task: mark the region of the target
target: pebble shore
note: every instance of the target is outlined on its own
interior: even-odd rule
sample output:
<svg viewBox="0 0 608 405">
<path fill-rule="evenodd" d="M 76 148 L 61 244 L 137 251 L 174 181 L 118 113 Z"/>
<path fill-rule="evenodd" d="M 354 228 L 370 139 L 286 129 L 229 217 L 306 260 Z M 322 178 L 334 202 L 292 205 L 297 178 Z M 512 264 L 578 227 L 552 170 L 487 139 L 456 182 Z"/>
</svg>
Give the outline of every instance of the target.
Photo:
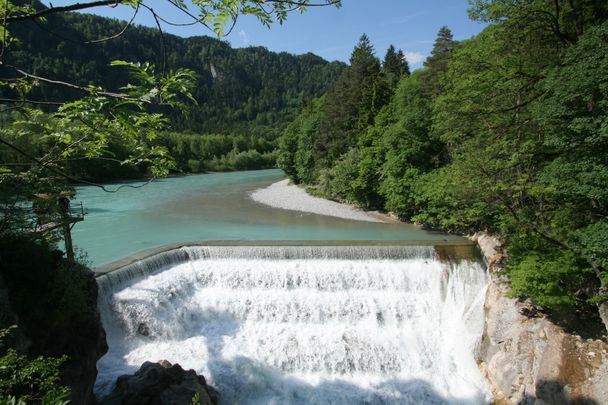
<svg viewBox="0 0 608 405">
<path fill-rule="evenodd" d="M 276 208 L 299 211 L 360 221 L 384 223 L 385 221 L 370 215 L 363 211 L 347 205 L 309 195 L 305 190 L 294 185 L 290 185 L 288 180 L 282 180 L 262 189 L 257 189 L 251 194 L 251 198 L 255 201 Z"/>
</svg>

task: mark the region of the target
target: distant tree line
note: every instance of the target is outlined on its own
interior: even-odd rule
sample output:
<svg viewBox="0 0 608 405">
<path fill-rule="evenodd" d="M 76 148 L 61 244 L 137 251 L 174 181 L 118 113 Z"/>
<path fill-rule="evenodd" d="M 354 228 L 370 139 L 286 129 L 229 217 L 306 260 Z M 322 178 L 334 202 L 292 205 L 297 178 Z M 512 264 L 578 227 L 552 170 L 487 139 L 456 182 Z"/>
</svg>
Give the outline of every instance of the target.
<svg viewBox="0 0 608 405">
<path fill-rule="evenodd" d="M 478 36 L 457 43 L 447 27 L 441 29 L 424 67 L 409 75 L 406 68 L 396 66 L 388 54 L 381 64 L 364 35 L 353 51 L 350 63 L 327 94 L 306 105 L 280 138 L 278 163 L 295 182 L 306 185 L 312 192 L 365 207 L 391 211 L 402 218 L 434 228 L 463 233 L 488 230 L 504 237 L 510 258 L 507 267 L 513 294 L 530 297 L 539 305 L 556 313 L 562 309 L 574 319 L 598 305 L 607 323 L 608 236 L 608 3 L 599 0 L 506 2 L 491 0 L 471 1 L 470 16 L 489 24 Z"/>
<path fill-rule="evenodd" d="M 119 91 L 129 80 L 129 70 L 111 68 L 112 60 L 147 61 L 154 65 L 157 73 L 170 69 L 186 68 L 196 72 L 196 82 L 191 91 L 196 104 L 191 104 L 186 114 L 182 109 L 157 108 L 158 112 L 169 118 L 172 131 L 160 142 L 172 151 L 181 149 L 176 169 L 182 171 L 251 169 L 274 166 L 272 151 L 281 132 L 295 117 L 300 106 L 306 101 L 321 96 L 339 76 L 345 65 L 340 62 L 328 62 L 313 54 L 296 55 L 271 52 L 262 47 L 233 49 L 228 42 L 205 36 L 184 38 L 162 33 L 155 29 L 138 26 L 131 27 L 112 41 L 85 43 L 114 35 L 124 28 L 125 22 L 87 14 L 64 13 L 48 16 L 45 22 L 31 20 L 10 28 L 13 39 L 10 49 L 3 57 L 5 66 L 0 66 L 0 76 L 4 78 L 20 77 L 10 66 L 15 66 L 34 75 L 84 86 L 93 84 L 109 91 Z M 88 178 L 101 179 L 140 176 L 146 173 L 145 165 L 135 167 L 115 164 L 111 160 L 81 161 L 69 165 L 75 172 Z M 82 97 L 81 91 L 41 82 L 29 90 L 27 100 L 43 102 L 37 106 L 51 112 L 57 107 L 44 102 L 72 101 Z M 184 144 L 191 145 L 194 135 L 209 136 L 209 140 L 194 141 L 202 145 L 217 142 L 217 136 L 223 136 L 238 148 L 222 149 L 222 154 L 210 156 L 204 152 L 183 157 Z M 107 150 L 118 162 L 129 154 L 120 144 L 111 144 Z M 23 95 L 6 85 L 0 88 L 0 98 L 19 99 Z M 13 120 L 11 108 L 0 111 L 2 121 L 8 124 Z M 13 151 L 0 150 L 5 162 L 13 162 Z M 45 146 L 39 139 L 31 139 L 32 148 Z M 186 133 L 182 141 L 177 134 Z M 200 150 L 198 146 L 188 150 Z"/>
</svg>

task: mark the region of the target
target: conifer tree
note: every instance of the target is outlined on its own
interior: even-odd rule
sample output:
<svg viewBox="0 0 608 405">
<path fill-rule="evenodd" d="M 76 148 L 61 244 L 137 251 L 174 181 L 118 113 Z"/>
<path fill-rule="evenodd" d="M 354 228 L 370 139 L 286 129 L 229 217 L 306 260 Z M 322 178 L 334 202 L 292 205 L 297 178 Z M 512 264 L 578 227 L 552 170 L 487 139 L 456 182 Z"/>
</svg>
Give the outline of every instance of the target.
<svg viewBox="0 0 608 405">
<path fill-rule="evenodd" d="M 404 73 L 408 77 L 411 73 L 410 69 L 409 64 L 406 57 L 404 53 L 400 48 L 397 52 L 397 56 L 400 61 L 402 61 Z"/>
<path fill-rule="evenodd" d="M 410 74 L 410 69 L 404 54 L 402 50 L 400 49 L 397 51 L 393 45 L 390 45 L 386 53 L 383 63 L 382 67 L 385 74 L 392 74 L 399 79 L 403 76 Z"/>
<path fill-rule="evenodd" d="M 389 102 L 400 80 L 405 76 L 409 76 L 410 72 L 408 63 L 402 50 L 397 51 L 393 45 L 390 45 L 386 52 L 382 66 L 381 78 L 378 82 L 375 94 L 375 103 L 377 110 Z"/>
<path fill-rule="evenodd" d="M 374 54 L 374 49 L 367 35 L 363 34 L 360 39 L 358 44 L 354 49 L 350 59 L 351 65 L 354 75 L 355 87 L 360 89 L 359 100 L 359 118 L 357 122 L 357 128 L 361 130 L 372 124 L 376 111 L 377 103 L 374 103 L 374 97 L 378 76 L 380 73 L 380 63 Z"/>
<path fill-rule="evenodd" d="M 440 80 L 447 70 L 449 62 L 452 56 L 456 43 L 453 39 L 452 33 L 447 26 L 442 26 L 439 31 L 431 54 L 423 64 L 427 69 L 422 78 L 423 82 L 423 87 L 427 95 L 434 96 L 438 95 L 444 90 Z"/>
<path fill-rule="evenodd" d="M 367 35 L 363 34 L 352 52 L 350 60 L 351 65 L 344 70 L 333 89 L 328 94 L 325 104 L 322 109 L 324 117 L 320 125 L 320 134 L 316 147 L 316 159 L 325 161 L 325 165 L 330 165 L 351 147 L 357 144 L 360 132 L 373 123 L 374 117 L 378 110 L 377 95 L 377 84 L 380 72 L 380 62 L 374 54 L 374 49 Z"/>
</svg>

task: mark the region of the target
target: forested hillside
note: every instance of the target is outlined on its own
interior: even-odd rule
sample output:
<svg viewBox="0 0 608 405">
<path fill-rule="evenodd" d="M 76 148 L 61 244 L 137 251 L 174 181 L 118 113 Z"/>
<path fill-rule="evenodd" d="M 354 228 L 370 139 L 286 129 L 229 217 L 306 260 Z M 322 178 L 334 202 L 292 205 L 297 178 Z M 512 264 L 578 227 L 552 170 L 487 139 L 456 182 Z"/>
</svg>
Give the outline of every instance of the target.
<svg viewBox="0 0 608 405">
<path fill-rule="evenodd" d="M 187 171 L 217 170 L 274 166 L 276 140 L 284 128 L 295 116 L 302 103 L 324 93 L 337 78 L 345 65 L 339 62 L 328 62 L 313 54 L 297 55 L 271 52 L 261 47 L 234 49 L 226 42 L 207 36 L 184 38 L 161 33 L 155 29 L 136 26 L 130 27 L 115 39 L 97 42 L 97 40 L 113 36 L 122 31 L 126 22 L 80 13 L 64 13 L 49 16 L 45 22 L 33 20 L 15 26 L 12 31 L 15 39 L 3 56 L 5 66 L 16 66 L 34 75 L 84 86 L 92 84 L 115 92 L 128 81 L 128 70 L 110 67 L 111 61 L 148 62 L 155 65 L 156 71 L 184 68 L 192 69 L 197 75 L 192 94 L 197 104 L 190 104 L 188 113 L 173 109 L 162 110 L 170 117 L 173 132 L 164 137 L 161 144 L 168 147 L 171 155 L 176 157 L 178 168 Z M 108 162 L 80 162 L 72 167 L 78 175 L 91 178 L 117 177 L 138 175 L 130 169 L 117 167 Z M 28 94 L 28 100 L 62 102 L 76 99 L 82 96 L 82 91 L 41 83 Z M 9 67 L 0 67 L 0 75 L 5 78 L 21 76 Z M 20 96 L 3 87 L 3 97 L 14 98 Z M 120 145 L 112 145 L 113 153 L 124 156 Z M 206 150 L 204 145 L 215 145 Z"/>
<path fill-rule="evenodd" d="M 409 75 L 404 71 L 392 97 L 393 88 L 385 79 L 389 64 L 378 61 L 365 36 L 355 48 L 349 65 L 332 90 L 310 104 L 285 131 L 280 142 L 279 163 L 294 181 L 308 185 L 311 191 L 364 207 L 388 210 L 405 219 L 441 229 L 465 233 L 488 229 L 506 239 L 509 256 L 508 270 L 514 295 L 531 297 L 540 307 L 575 318 L 595 312 L 596 304 L 608 322 L 606 286 L 608 275 L 608 2 L 590 0 L 550 2 L 535 0 L 524 2 L 472 1 L 470 16 L 489 25 L 471 40 L 455 42 L 448 27 L 441 28 L 425 67 Z"/>
</svg>

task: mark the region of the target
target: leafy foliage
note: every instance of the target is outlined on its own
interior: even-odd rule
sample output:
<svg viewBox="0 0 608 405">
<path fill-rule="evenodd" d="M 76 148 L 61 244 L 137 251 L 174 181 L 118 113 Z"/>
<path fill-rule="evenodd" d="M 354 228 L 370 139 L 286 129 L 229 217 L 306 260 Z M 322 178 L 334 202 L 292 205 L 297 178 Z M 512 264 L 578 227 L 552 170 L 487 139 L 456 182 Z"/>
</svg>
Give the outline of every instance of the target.
<svg viewBox="0 0 608 405">
<path fill-rule="evenodd" d="M 5 347 L 5 340 L 10 330 L 0 330 L 0 377 L 0 404 L 8 404 L 20 405 L 28 403 L 37 403 L 47 405 L 64 405 L 68 403 L 69 389 L 59 385 L 59 368 L 66 361 L 66 357 L 55 358 L 39 356 L 33 359 L 18 353 L 15 349 Z"/>
<path fill-rule="evenodd" d="M 92 15 L 67 13 L 63 15 L 49 15 L 44 22 L 10 25 L 14 40 L 2 57 L 5 62 L 0 68 L 3 77 L 16 79 L 0 87 L 3 97 L 19 100 L 73 102 L 68 112 L 75 113 L 77 108 L 86 109 L 89 102 L 93 102 L 101 120 L 106 112 L 116 108 L 122 112 L 138 111 L 140 119 L 128 122 L 117 116 L 115 128 L 81 143 L 81 149 L 89 151 L 87 156 L 71 157 L 64 167 L 72 176 L 98 180 L 164 174 L 170 169 L 190 173 L 195 166 L 202 170 L 212 165 L 209 160 L 226 161 L 229 168 L 234 168 L 224 153 L 211 156 L 197 155 L 194 151 L 188 157 L 171 155 L 176 147 L 175 137 L 162 141 L 158 135 L 165 128 L 203 137 L 219 135 L 248 139 L 249 149 L 265 156 L 263 164 L 250 168 L 267 167 L 279 134 L 294 117 L 300 105 L 326 91 L 343 69 L 343 64 L 338 62 L 329 63 L 313 54 L 295 56 L 285 53 L 274 53 L 260 47 L 232 49 L 228 43 L 214 38 L 200 36 L 186 39 L 164 34 L 162 40 L 157 30 L 141 27 L 131 27 L 116 39 L 92 44 L 85 42 L 107 37 L 121 31 L 124 23 Z M 17 66 L 33 75 L 72 83 L 87 88 L 94 82 L 92 89 L 127 95 L 135 99 L 126 103 L 98 94 L 103 99 L 81 99 L 82 91 L 41 81 L 23 79 L 22 74 L 8 66 Z M 127 123 L 131 130 L 137 124 L 149 136 L 136 146 L 115 136 Z M 36 132 L 19 136 L 28 150 L 49 147 L 49 142 L 40 142 L 40 134 Z M 194 6 L 208 7 L 211 14 L 219 12 L 220 2 L 202 2 Z M 6 162 L 18 162 L 15 151 L 0 151 Z M 7 122 L 24 120 L 22 113 L 4 113 Z M 233 1 L 226 5 L 232 13 L 240 10 L 245 2 Z M 85 124 L 77 120 L 73 133 L 84 130 Z M 60 137 L 66 142 L 76 138 L 72 134 Z M 188 161 L 206 161 L 208 163 L 189 165 Z M 42 105 L 48 113 L 55 107 Z M 99 122 L 89 119 L 91 126 L 98 126 Z M 171 165 L 171 158 L 176 158 L 176 166 Z M 246 150 L 234 149 L 234 155 Z M 61 125 L 74 123 L 67 119 Z M 132 63 L 126 61 L 149 61 Z"/>
<path fill-rule="evenodd" d="M 607 159 L 608 75 L 608 3 L 592 0 L 547 2 L 539 0 L 520 2 L 481 0 L 471 2 L 470 15 L 489 24 L 478 36 L 456 44 L 446 26 L 440 30 L 431 55 L 420 70 L 402 77 L 395 91 L 378 110 L 372 103 L 361 109 L 360 98 L 352 98 L 354 84 L 366 88 L 353 78 L 355 58 L 329 93 L 317 115 L 322 125 L 308 137 L 317 141 L 317 149 L 328 152 L 315 154 L 307 166 L 313 175 L 308 177 L 295 169 L 295 160 L 279 160 L 281 165 L 294 180 L 312 183 L 309 187 L 336 198 L 394 212 L 401 217 L 448 231 L 467 232 L 490 230 L 505 238 L 510 258 L 508 270 L 514 295 L 526 295 L 545 308 L 574 308 L 587 311 L 608 299 L 608 242 L 608 163 Z M 300 150 L 293 134 L 300 134 L 310 112 L 303 112 L 282 136 L 279 155 L 296 156 Z M 393 49 L 389 49 L 383 68 L 391 67 L 395 60 Z M 356 49 L 358 55 L 366 48 L 363 40 Z M 382 82 L 376 75 L 375 88 Z"/>
<path fill-rule="evenodd" d="M 69 14 L 49 16 L 45 24 L 23 23 L 12 28 L 17 43 L 12 45 L 3 56 L 5 62 L 36 75 L 86 86 L 92 83 L 109 91 L 118 91 L 129 79 L 129 72 L 110 68 L 112 61 L 148 62 L 155 67 L 155 73 L 161 74 L 165 65 L 167 70 L 189 69 L 196 74 L 195 85 L 190 89 L 197 105 L 190 105 L 190 113 L 186 115 L 179 110 L 161 109 L 170 119 L 173 130 L 197 133 L 247 134 L 251 130 L 278 127 L 282 130 L 294 117 L 301 102 L 322 95 L 343 71 L 343 64 L 338 62 L 330 63 L 313 54 L 297 55 L 271 52 L 261 47 L 233 49 L 228 42 L 205 36 L 185 38 L 164 34 L 164 50 L 161 46 L 160 33 L 152 28 L 131 27 L 115 40 L 86 45 L 83 42 L 111 36 L 123 28 L 124 23 L 90 14 Z M 41 83 L 28 95 L 31 100 L 69 101 L 80 97 L 81 93 L 70 89 Z M 0 67 L 3 77 L 20 77 L 18 73 L 6 67 Z M 15 95 L 5 91 L 6 96 Z"/>
</svg>

